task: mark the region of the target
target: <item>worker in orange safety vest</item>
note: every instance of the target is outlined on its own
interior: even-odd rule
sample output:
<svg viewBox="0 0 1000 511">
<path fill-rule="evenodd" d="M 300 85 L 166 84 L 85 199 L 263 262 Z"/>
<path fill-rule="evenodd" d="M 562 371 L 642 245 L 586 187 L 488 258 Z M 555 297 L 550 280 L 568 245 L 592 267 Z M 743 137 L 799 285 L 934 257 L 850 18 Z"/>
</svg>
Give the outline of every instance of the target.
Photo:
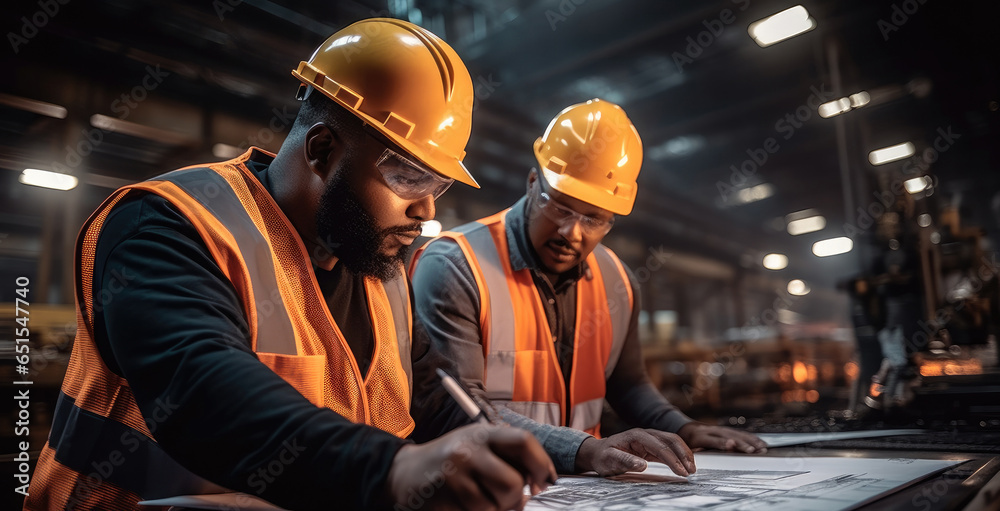
<svg viewBox="0 0 1000 511">
<path fill-rule="evenodd" d="M 645 468 L 644 458 L 664 462 L 683 476 L 695 470 L 689 447 L 763 453 L 766 444 L 750 433 L 695 422 L 673 407 L 650 382 L 642 365 L 638 336 L 638 282 L 613 252 L 601 243 L 618 216 L 631 213 L 638 189 L 637 178 L 642 162 L 642 145 L 638 133 L 620 106 L 597 98 L 560 111 L 533 146 L 539 169 L 529 171 L 526 195 L 509 209 L 442 234 L 417 251 L 411 265 L 417 319 L 424 324 L 430 339 L 428 347 L 414 346 L 414 369 L 419 382 L 430 367 L 448 364 L 474 392 L 497 407 L 504 420 L 536 432 L 560 472 L 596 471 L 603 475 Z M 605 398 L 627 423 L 640 427 L 600 440 L 600 424 Z M 463 421 L 426 417 L 416 413 L 420 435 L 432 436 Z M 417 387 L 413 410 L 435 410 L 442 397 L 433 387 Z"/>
<path fill-rule="evenodd" d="M 85 223 L 77 240 L 75 258 L 78 331 L 50 433 L 33 475 L 25 510 L 99 509 L 106 511 L 138 509 L 140 501 L 180 495 L 240 491 L 291 509 L 382 508 L 397 506 L 448 508 L 521 507 L 525 483 L 537 493 L 555 478 L 551 462 L 531 434 L 512 428 L 472 425 L 421 446 L 404 439 L 415 427 L 410 412 L 411 294 L 402 263 L 423 222 L 435 217 L 435 201 L 455 180 L 479 187 L 462 163 L 471 129 L 473 86 L 467 69 L 453 49 L 431 32 L 405 21 L 368 18 L 335 33 L 293 71 L 303 106 L 277 155 L 255 148 L 230 161 L 184 168 L 116 190 Z"/>
</svg>

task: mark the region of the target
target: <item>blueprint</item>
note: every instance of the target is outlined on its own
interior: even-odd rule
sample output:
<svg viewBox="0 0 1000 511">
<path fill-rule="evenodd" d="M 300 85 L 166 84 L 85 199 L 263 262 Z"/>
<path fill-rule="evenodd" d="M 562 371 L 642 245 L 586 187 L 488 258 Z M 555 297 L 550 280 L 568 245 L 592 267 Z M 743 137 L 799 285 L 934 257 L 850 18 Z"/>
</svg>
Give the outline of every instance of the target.
<svg viewBox="0 0 1000 511">
<path fill-rule="evenodd" d="M 696 453 L 697 473 L 685 478 L 674 475 L 664 464 L 651 463 L 645 472 L 607 478 L 580 476 L 564 476 L 553 486 L 530 500 L 524 510 L 639 511 L 666 509 L 690 510 L 831 511 L 852 509 L 962 462 L 966 459 L 937 460 L 812 457 L 768 457 Z M 218 495 L 184 496 L 140 503 L 145 505 L 178 506 L 195 509 L 281 511 L 278 507 L 250 495 L 231 493 Z"/>
<path fill-rule="evenodd" d="M 961 459 L 948 460 L 884 459 L 818 457 L 799 458 L 787 457 L 763 457 L 697 453 L 695 457 L 697 472 L 687 478 L 676 476 L 664 465 L 651 462 L 645 472 L 628 474 L 612 478 L 569 476 L 560 478 L 557 484 L 530 500 L 525 509 L 535 511 L 556 509 L 634 511 L 658 509 L 764 510 L 768 511 L 843 510 L 855 508 L 967 460 Z"/>
<path fill-rule="evenodd" d="M 155 500 L 139 501 L 140 506 L 172 507 L 170 509 L 198 509 L 226 511 L 287 511 L 255 496 L 243 493 L 224 493 L 220 494 L 200 495 L 192 495 L 178 496 Z"/>
</svg>

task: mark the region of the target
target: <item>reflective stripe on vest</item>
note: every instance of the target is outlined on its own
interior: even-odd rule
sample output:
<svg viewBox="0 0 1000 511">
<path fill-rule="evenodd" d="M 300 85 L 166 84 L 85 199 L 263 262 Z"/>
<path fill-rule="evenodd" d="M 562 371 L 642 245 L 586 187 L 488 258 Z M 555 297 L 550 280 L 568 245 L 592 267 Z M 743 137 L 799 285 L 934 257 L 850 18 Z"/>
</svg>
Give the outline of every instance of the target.
<svg viewBox="0 0 1000 511">
<path fill-rule="evenodd" d="M 488 347 L 484 382 L 487 398 L 493 400 L 509 400 L 513 393 L 516 346 L 514 341 L 515 337 L 514 309 L 505 274 L 501 269 L 501 256 L 487 226 L 477 222 L 457 228 L 455 232 L 463 234 L 473 251 L 465 253 L 467 260 L 476 259 L 480 268 L 476 274 L 477 280 L 482 280 L 486 294 L 480 293 L 481 311 L 486 311 L 486 327 L 483 331 L 483 345 Z M 489 270 L 483 271 L 483 265 Z"/>
<path fill-rule="evenodd" d="M 107 369 L 93 341 L 93 269 L 98 236 L 109 212 L 126 196 L 137 191 L 154 193 L 170 201 L 192 224 L 240 298 L 249 330 L 246 334 L 259 359 L 316 405 L 327 407 L 356 422 L 364 422 L 405 438 L 414 427 L 409 413 L 411 320 L 408 287 L 404 276 L 383 283 L 374 278 L 364 280 L 376 345 L 367 377 L 362 378 L 355 359 L 329 313 L 301 238 L 264 188 L 243 164 L 256 148 L 234 160 L 202 168 L 183 169 L 118 190 L 85 222 L 77 241 L 77 335 L 49 439 L 43 451 L 24 506 L 28 509 L 62 509 L 76 506 L 105 509 L 132 508 L 136 499 L 224 490 L 187 471 L 168 456 L 154 440 L 125 380 Z M 116 468 L 108 475 L 94 472 L 108 459 Z"/>
<path fill-rule="evenodd" d="M 248 273 L 253 300 L 245 300 L 248 305 L 252 304 L 248 321 L 252 321 L 252 339 L 256 341 L 255 351 L 292 355 L 298 354 L 295 333 L 288 315 L 278 286 L 274 262 L 268 243 L 249 215 L 233 189 L 218 172 L 206 172 L 204 168 L 188 168 L 164 174 L 155 180 L 173 183 L 211 214 L 231 234 L 243 260 L 243 267 Z"/>
<path fill-rule="evenodd" d="M 632 317 L 634 300 L 632 288 L 630 281 L 622 263 L 612 251 L 603 245 L 598 245 L 593 252 L 601 274 L 604 278 L 604 285 L 611 321 L 614 341 L 605 372 L 605 378 L 609 379 L 619 358 L 625 342 Z"/>
<path fill-rule="evenodd" d="M 566 385 L 556 355 L 547 319 L 529 270 L 512 271 L 505 227 L 506 210 L 439 236 L 456 242 L 470 264 L 480 295 L 480 330 L 486 361 L 484 384 L 488 397 L 496 403 L 542 423 L 564 426 Z M 574 359 L 570 383 L 570 426 L 594 434 L 599 432 L 605 385 L 619 358 L 631 320 L 633 298 L 630 284 L 622 264 L 612 252 L 599 244 L 587 259 L 592 275 L 578 280 Z"/>
</svg>

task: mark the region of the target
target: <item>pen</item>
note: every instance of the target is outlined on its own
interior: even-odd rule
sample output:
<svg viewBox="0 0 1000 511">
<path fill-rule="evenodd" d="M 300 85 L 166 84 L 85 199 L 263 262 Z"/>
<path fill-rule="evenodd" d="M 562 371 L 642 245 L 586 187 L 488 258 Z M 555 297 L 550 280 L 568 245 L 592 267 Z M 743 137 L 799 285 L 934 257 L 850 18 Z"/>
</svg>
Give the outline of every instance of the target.
<svg viewBox="0 0 1000 511">
<path fill-rule="evenodd" d="M 487 424 L 491 424 L 485 413 L 475 402 L 456 380 L 441 369 L 437 367 L 436 371 L 440 378 L 445 389 L 471 419 L 480 423 Z"/>
<path fill-rule="evenodd" d="M 482 424 L 497 424 L 488 418 L 486 412 L 475 401 L 469 394 L 456 380 L 441 369 L 437 367 L 436 371 L 442 381 L 443 385 L 447 391 L 471 419 Z M 551 477 L 545 481 L 548 485 L 555 484 L 555 479 Z"/>
</svg>

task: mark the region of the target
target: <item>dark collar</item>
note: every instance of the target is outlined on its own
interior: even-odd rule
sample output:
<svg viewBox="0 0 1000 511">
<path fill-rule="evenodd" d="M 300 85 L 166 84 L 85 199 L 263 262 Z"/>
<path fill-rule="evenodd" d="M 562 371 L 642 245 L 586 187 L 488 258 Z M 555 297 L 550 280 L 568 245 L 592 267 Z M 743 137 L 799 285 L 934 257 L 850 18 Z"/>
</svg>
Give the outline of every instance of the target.
<svg viewBox="0 0 1000 511">
<path fill-rule="evenodd" d="M 251 153 L 249 158 L 245 161 L 245 165 L 258 179 L 262 185 L 273 198 L 273 190 L 268 171 L 269 167 L 273 161 L 274 157 L 255 148 L 251 148 Z"/>
</svg>

